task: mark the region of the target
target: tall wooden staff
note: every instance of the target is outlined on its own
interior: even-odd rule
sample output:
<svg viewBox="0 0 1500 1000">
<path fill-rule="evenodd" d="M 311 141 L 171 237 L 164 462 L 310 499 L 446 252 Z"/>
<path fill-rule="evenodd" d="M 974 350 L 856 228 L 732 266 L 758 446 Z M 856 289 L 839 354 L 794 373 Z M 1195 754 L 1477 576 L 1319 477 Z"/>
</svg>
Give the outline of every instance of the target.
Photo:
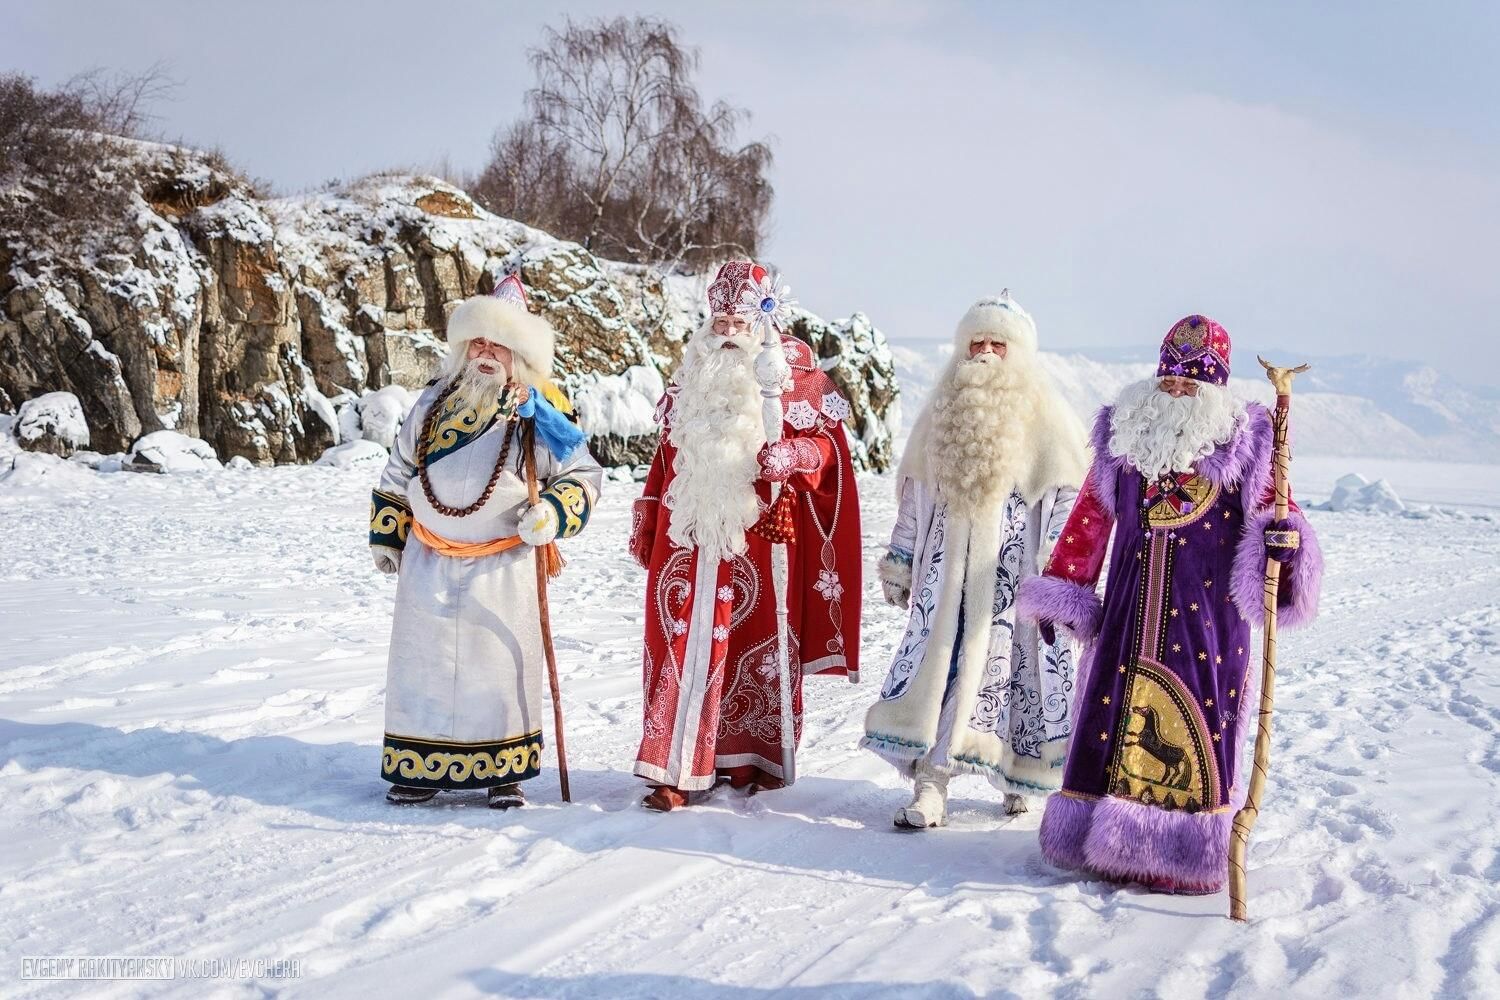
<svg viewBox="0 0 1500 1000">
<path fill-rule="evenodd" d="M 565 747 L 563 713 L 555 653 L 551 629 L 548 596 L 548 563 L 556 561 L 556 541 L 539 547 L 534 551 L 540 625 L 553 707 L 555 741 L 558 759 L 561 800 L 571 802 Z M 531 424 L 525 438 L 525 454 L 529 503 L 528 509 L 535 507 L 540 501 L 536 470 L 535 448 L 536 444 L 535 425 Z"/>
<path fill-rule="evenodd" d="M 1246 891 L 1246 857 L 1250 833 L 1258 814 L 1268 772 L 1275 679 L 1277 640 L 1277 604 L 1282 566 L 1278 560 L 1267 558 L 1263 590 L 1264 618 L 1262 684 L 1252 773 L 1245 805 L 1236 813 L 1232 828 L 1229 857 L 1230 917 L 1239 921 L 1247 920 Z M 1287 437 L 1293 376 L 1309 369 L 1307 363 L 1291 368 L 1277 368 L 1258 357 L 1278 395 L 1273 416 L 1274 455 L 1275 517 L 1279 521 L 1287 518 L 1289 509 L 1289 469 L 1290 457 Z"/>
</svg>

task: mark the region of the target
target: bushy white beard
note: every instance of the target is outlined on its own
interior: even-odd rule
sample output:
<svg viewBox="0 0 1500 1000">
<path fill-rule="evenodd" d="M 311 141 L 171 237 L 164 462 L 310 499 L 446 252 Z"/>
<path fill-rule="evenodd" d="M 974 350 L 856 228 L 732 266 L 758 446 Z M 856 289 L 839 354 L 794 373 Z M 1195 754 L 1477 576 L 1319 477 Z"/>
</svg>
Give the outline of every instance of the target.
<svg viewBox="0 0 1500 1000">
<path fill-rule="evenodd" d="M 723 338 L 700 331 L 688 345 L 676 380 L 679 388 L 670 417 L 669 438 L 678 451 L 673 464 L 674 478 L 662 500 L 671 512 L 669 536 L 678 547 L 702 549 L 719 561 L 746 551 L 746 532 L 761 514 L 754 485 L 759 473 L 758 454 L 765 441 L 760 394 L 752 366 L 759 345 L 753 336 L 734 338 L 740 350 L 722 349 Z"/>
<path fill-rule="evenodd" d="M 1228 441 L 1247 417 L 1245 407 L 1228 388 L 1201 382 L 1197 396 L 1173 397 L 1159 389 L 1159 380 L 1154 378 L 1127 386 L 1120 395 L 1111 418 L 1110 451 L 1127 459 L 1151 482 L 1169 473 L 1189 472 L 1197 461 Z"/>
<path fill-rule="evenodd" d="M 509 378 L 502 365 L 492 361 L 488 362 L 495 365 L 496 371 L 490 375 L 479 369 L 480 359 L 449 363 L 450 377 L 455 385 L 454 394 L 458 402 L 482 411 L 498 404 Z"/>
<path fill-rule="evenodd" d="M 1025 468 L 1030 395 L 1028 372 L 1023 363 L 983 354 L 976 359 L 958 361 L 935 391 L 930 439 L 930 467 L 951 516 L 974 519 L 995 514 L 1018 483 L 1018 470 Z"/>
</svg>

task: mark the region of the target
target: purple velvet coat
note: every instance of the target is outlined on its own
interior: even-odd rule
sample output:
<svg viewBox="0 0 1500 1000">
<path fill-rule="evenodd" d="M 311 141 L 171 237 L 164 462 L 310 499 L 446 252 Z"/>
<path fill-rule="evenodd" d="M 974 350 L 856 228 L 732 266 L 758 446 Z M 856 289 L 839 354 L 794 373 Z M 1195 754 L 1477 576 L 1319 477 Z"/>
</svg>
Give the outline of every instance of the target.
<svg viewBox="0 0 1500 1000">
<path fill-rule="evenodd" d="M 1118 879 L 1169 880 L 1184 888 L 1215 889 L 1225 877 L 1230 824 L 1243 796 L 1237 777 L 1241 747 L 1258 699 L 1259 650 L 1252 643 L 1250 626 L 1263 618 L 1264 529 L 1271 518 L 1272 427 L 1268 410 L 1252 402 L 1234 436 L 1189 472 L 1152 485 L 1124 458 L 1108 452 L 1111 409 L 1102 410 L 1094 427 L 1095 464 L 1043 576 L 1031 579 L 1021 593 L 1021 614 L 1066 626 L 1088 643 L 1080 669 L 1074 731 L 1061 792 L 1049 799 L 1041 828 L 1042 851 L 1055 863 Z M 1292 628 L 1315 617 L 1322 562 L 1315 535 L 1299 511 L 1290 518 L 1301 534 L 1301 551 L 1283 572 L 1278 607 L 1278 625 Z M 1103 602 L 1094 592 L 1111 535 L 1114 539 Z"/>
</svg>

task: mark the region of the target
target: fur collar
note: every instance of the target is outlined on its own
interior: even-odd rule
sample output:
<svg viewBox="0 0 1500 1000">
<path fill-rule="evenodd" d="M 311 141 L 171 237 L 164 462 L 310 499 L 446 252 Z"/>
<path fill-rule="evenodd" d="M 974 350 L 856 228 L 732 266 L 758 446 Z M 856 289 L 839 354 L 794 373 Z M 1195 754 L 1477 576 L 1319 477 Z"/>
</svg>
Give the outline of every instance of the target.
<svg viewBox="0 0 1500 1000">
<path fill-rule="evenodd" d="M 1265 405 L 1252 401 L 1245 404 L 1243 415 L 1230 439 L 1197 462 L 1196 473 L 1223 488 L 1238 487 L 1248 496 L 1246 510 L 1257 508 L 1271 479 L 1273 439 L 1271 416 Z M 1125 457 L 1113 454 L 1109 448 L 1113 406 L 1105 406 L 1099 411 L 1090 436 L 1094 454 L 1094 471 L 1091 476 L 1095 493 L 1109 510 L 1118 514 L 1115 493 L 1117 474 L 1130 464 Z"/>
</svg>

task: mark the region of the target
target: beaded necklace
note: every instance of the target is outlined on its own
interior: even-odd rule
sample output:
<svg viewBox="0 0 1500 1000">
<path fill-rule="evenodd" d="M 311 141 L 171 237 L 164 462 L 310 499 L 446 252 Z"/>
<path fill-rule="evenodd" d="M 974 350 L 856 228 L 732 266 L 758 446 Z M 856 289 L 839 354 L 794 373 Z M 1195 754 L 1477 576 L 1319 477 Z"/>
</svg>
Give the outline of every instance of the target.
<svg viewBox="0 0 1500 1000">
<path fill-rule="evenodd" d="M 488 482 L 478 499 L 468 506 L 460 509 L 445 504 L 437 499 L 429 479 L 426 459 L 433 425 L 456 387 L 456 382 L 445 389 L 429 410 L 418 442 L 417 466 L 424 495 L 433 509 L 446 516 L 457 518 L 467 517 L 482 508 L 491 496 L 506 465 L 517 422 L 517 415 L 514 408 L 506 419 L 506 430 L 503 444 Z"/>
</svg>

